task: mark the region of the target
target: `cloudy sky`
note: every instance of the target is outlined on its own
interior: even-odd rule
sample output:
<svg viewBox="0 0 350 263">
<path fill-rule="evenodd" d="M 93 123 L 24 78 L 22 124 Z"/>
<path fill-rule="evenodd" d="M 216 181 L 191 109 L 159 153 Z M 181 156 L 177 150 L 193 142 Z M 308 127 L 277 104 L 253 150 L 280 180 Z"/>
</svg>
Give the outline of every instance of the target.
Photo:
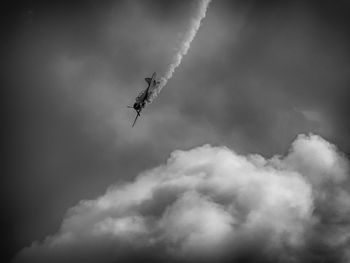
<svg viewBox="0 0 350 263">
<path fill-rule="evenodd" d="M 350 76 L 350 2 L 345 0 L 329 1 L 237 1 L 212 0 L 199 30 L 182 62 L 155 101 L 147 106 L 135 127 L 131 126 L 135 113 L 126 107 L 147 84 L 144 79 L 156 71 L 160 77 L 165 73 L 186 36 L 200 5 L 200 1 L 99 1 L 13 1 L 4 7 L 2 22 L 4 29 L 3 41 L 5 78 L 3 86 L 6 113 L 4 129 L 6 163 L 2 187 L 3 210 L 2 225 L 3 259 L 15 258 L 16 262 L 66 262 L 71 258 L 75 262 L 125 262 L 146 259 L 163 262 L 219 260 L 282 262 L 348 262 L 350 258 L 350 180 L 349 176 L 350 124 L 348 120 Z"/>
</svg>

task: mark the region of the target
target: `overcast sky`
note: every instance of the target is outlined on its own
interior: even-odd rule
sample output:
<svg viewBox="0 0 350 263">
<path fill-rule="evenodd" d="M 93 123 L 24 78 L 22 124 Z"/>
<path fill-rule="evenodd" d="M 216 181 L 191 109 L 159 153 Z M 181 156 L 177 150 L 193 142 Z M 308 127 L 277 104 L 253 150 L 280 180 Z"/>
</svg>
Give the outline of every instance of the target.
<svg viewBox="0 0 350 263">
<path fill-rule="evenodd" d="M 298 152 L 298 142 L 306 143 L 320 141 L 322 145 L 334 145 L 330 154 L 347 159 L 350 153 L 349 91 L 350 83 L 350 2 L 345 0 L 331 1 L 231 1 L 213 0 L 186 56 L 156 100 L 147 106 L 134 128 L 131 126 L 135 113 L 126 107 L 147 84 L 144 79 L 155 71 L 162 77 L 180 44 L 197 8 L 196 1 L 13 1 L 3 10 L 5 65 L 6 80 L 3 86 L 6 101 L 8 126 L 8 169 L 3 175 L 3 198 L 5 202 L 4 231 L 5 257 L 10 258 L 24 248 L 58 232 L 67 216 L 67 211 L 83 200 L 93 200 L 104 195 L 108 187 L 131 183 L 140 173 L 166 163 L 171 153 L 176 150 L 189 151 L 188 155 L 193 158 L 190 149 L 209 144 L 208 156 L 216 149 L 232 149 L 237 157 L 258 154 L 267 160 L 272 157 L 289 155 L 280 160 L 283 167 L 304 175 L 301 166 L 287 158 L 294 152 Z M 176 204 L 163 213 L 162 222 L 173 213 L 181 213 L 181 202 L 193 202 L 196 207 L 207 207 L 207 203 L 192 193 L 177 198 Z M 349 197 L 349 178 L 347 163 L 333 173 L 344 174 L 342 193 Z M 322 189 L 312 176 L 305 184 L 318 193 Z M 348 229 L 350 213 L 338 215 Z M 310 201 L 307 211 L 319 203 L 322 211 L 323 201 Z M 322 255 L 330 262 L 336 262 L 331 249 L 329 254 Z M 308 251 L 308 259 L 321 260 Z M 306 137 L 310 132 L 322 137 Z M 296 139 L 299 134 L 306 134 L 305 139 Z M 223 213 L 224 222 L 231 222 Z M 309 198 L 305 189 L 305 201 Z M 221 227 L 225 233 L 226 223 Z M 350 245 L 348 240 L 342 246 Z M 244 163 L 242 167 L 252 165 Z"/>
</svg>

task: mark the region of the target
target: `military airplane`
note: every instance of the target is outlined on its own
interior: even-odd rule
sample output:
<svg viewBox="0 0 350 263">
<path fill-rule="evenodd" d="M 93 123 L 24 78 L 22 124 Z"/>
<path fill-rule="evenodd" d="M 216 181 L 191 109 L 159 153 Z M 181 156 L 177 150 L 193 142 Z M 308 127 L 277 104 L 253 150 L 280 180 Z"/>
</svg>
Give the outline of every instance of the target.
<svg viewBox="0 0 350 263">
<path fill-rule="evenodd" d="M 144 90 L 135 98 L 135 104 L 134 102 L 133 106 L 126 106 L 129 108 L 133 108 L 136 112 L 137 114 L 133 123 L 132 127 L 134 127 L 138 117 L 139 117 L 142 110 L 145 106 L 147 101 L 148 102 L 151 102 L 151 99 L 152 93 L 154 89 L 161 82 L 156 80 L 156 72 L 154 72 L 150 78 L 145 78 L 145 80 L 148 84 L 148 87 Z"/>
</svg>

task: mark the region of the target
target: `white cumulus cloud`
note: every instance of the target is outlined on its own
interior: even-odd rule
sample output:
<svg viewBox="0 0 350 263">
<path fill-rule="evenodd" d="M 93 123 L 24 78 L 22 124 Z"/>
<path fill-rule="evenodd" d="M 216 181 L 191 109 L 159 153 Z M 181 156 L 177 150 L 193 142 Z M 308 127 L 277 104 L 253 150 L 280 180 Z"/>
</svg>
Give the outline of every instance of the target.
<svg viewBox="0 0 350 263">
<path fill-rule="evenodd" d="M 337 151 L 336 147 L 317 135 L 299 135 L 293 143 L 286 157 L 277 155 L 269 159 L 259 155 L 243 156 L 226 147 L 215 147 L 206 145 L 186 151 L 174 151 L 165 164 L 142 173 L 132 182 L 110 187 L 105 194 L 94 200 L 82 201 L 68 211 L 58 232 L 40 242 L 36 241 L 18 253 L 14 262 L 143 262 L 149 260 L 154 262 L 203 261 L 224 261 L 229 259 L 240 261 L 298 262 L 314 260 L 332 259 L 340 262 L 348 257 L 350 221 L 350 202 L 348 161 Z"/>
</svg>

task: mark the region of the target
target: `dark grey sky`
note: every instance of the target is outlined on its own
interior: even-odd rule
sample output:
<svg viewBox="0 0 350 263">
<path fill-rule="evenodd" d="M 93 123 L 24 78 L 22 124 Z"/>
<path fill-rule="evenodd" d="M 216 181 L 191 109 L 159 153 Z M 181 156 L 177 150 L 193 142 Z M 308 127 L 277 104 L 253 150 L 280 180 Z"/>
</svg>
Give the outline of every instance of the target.
<svg viewBox="0 0 350 263">
<path fill-rule="evenodd" d="M 143 116 L 132 130 L 130 126 L 135 113 L 125 108 L 146 84 L 143 79 L 154 71 L 163 74 L 190 21 L 193 5 L 191 1 L 160 1 L 15 1 L 4 8 L 3 22 L 6 27 L 3 46 L 8 59 L 4 89 L 10 117 L 9 170 L 3 174 L 5 208 L 5 240 L 9 255 L 57 230 L 67 209 L 83 199 L 90 199 L 100 195 L 111 184 L 132 180 L 139 172 L 163 163 L 172 151 L 178 149 L 184 150 L 207 143 L 227 146 L 242 154 L 259 153 L 268 157 L 279 153 L 283 154 L 298 134 L 313 132 L 336 144 L 346 154 L 350 154 L 350 124 L 348 120 L 350 73 L 350 1 L 213 1 L 199 31 L 182 63 L 157 99 L 145 109 Z"/>
</svg>

